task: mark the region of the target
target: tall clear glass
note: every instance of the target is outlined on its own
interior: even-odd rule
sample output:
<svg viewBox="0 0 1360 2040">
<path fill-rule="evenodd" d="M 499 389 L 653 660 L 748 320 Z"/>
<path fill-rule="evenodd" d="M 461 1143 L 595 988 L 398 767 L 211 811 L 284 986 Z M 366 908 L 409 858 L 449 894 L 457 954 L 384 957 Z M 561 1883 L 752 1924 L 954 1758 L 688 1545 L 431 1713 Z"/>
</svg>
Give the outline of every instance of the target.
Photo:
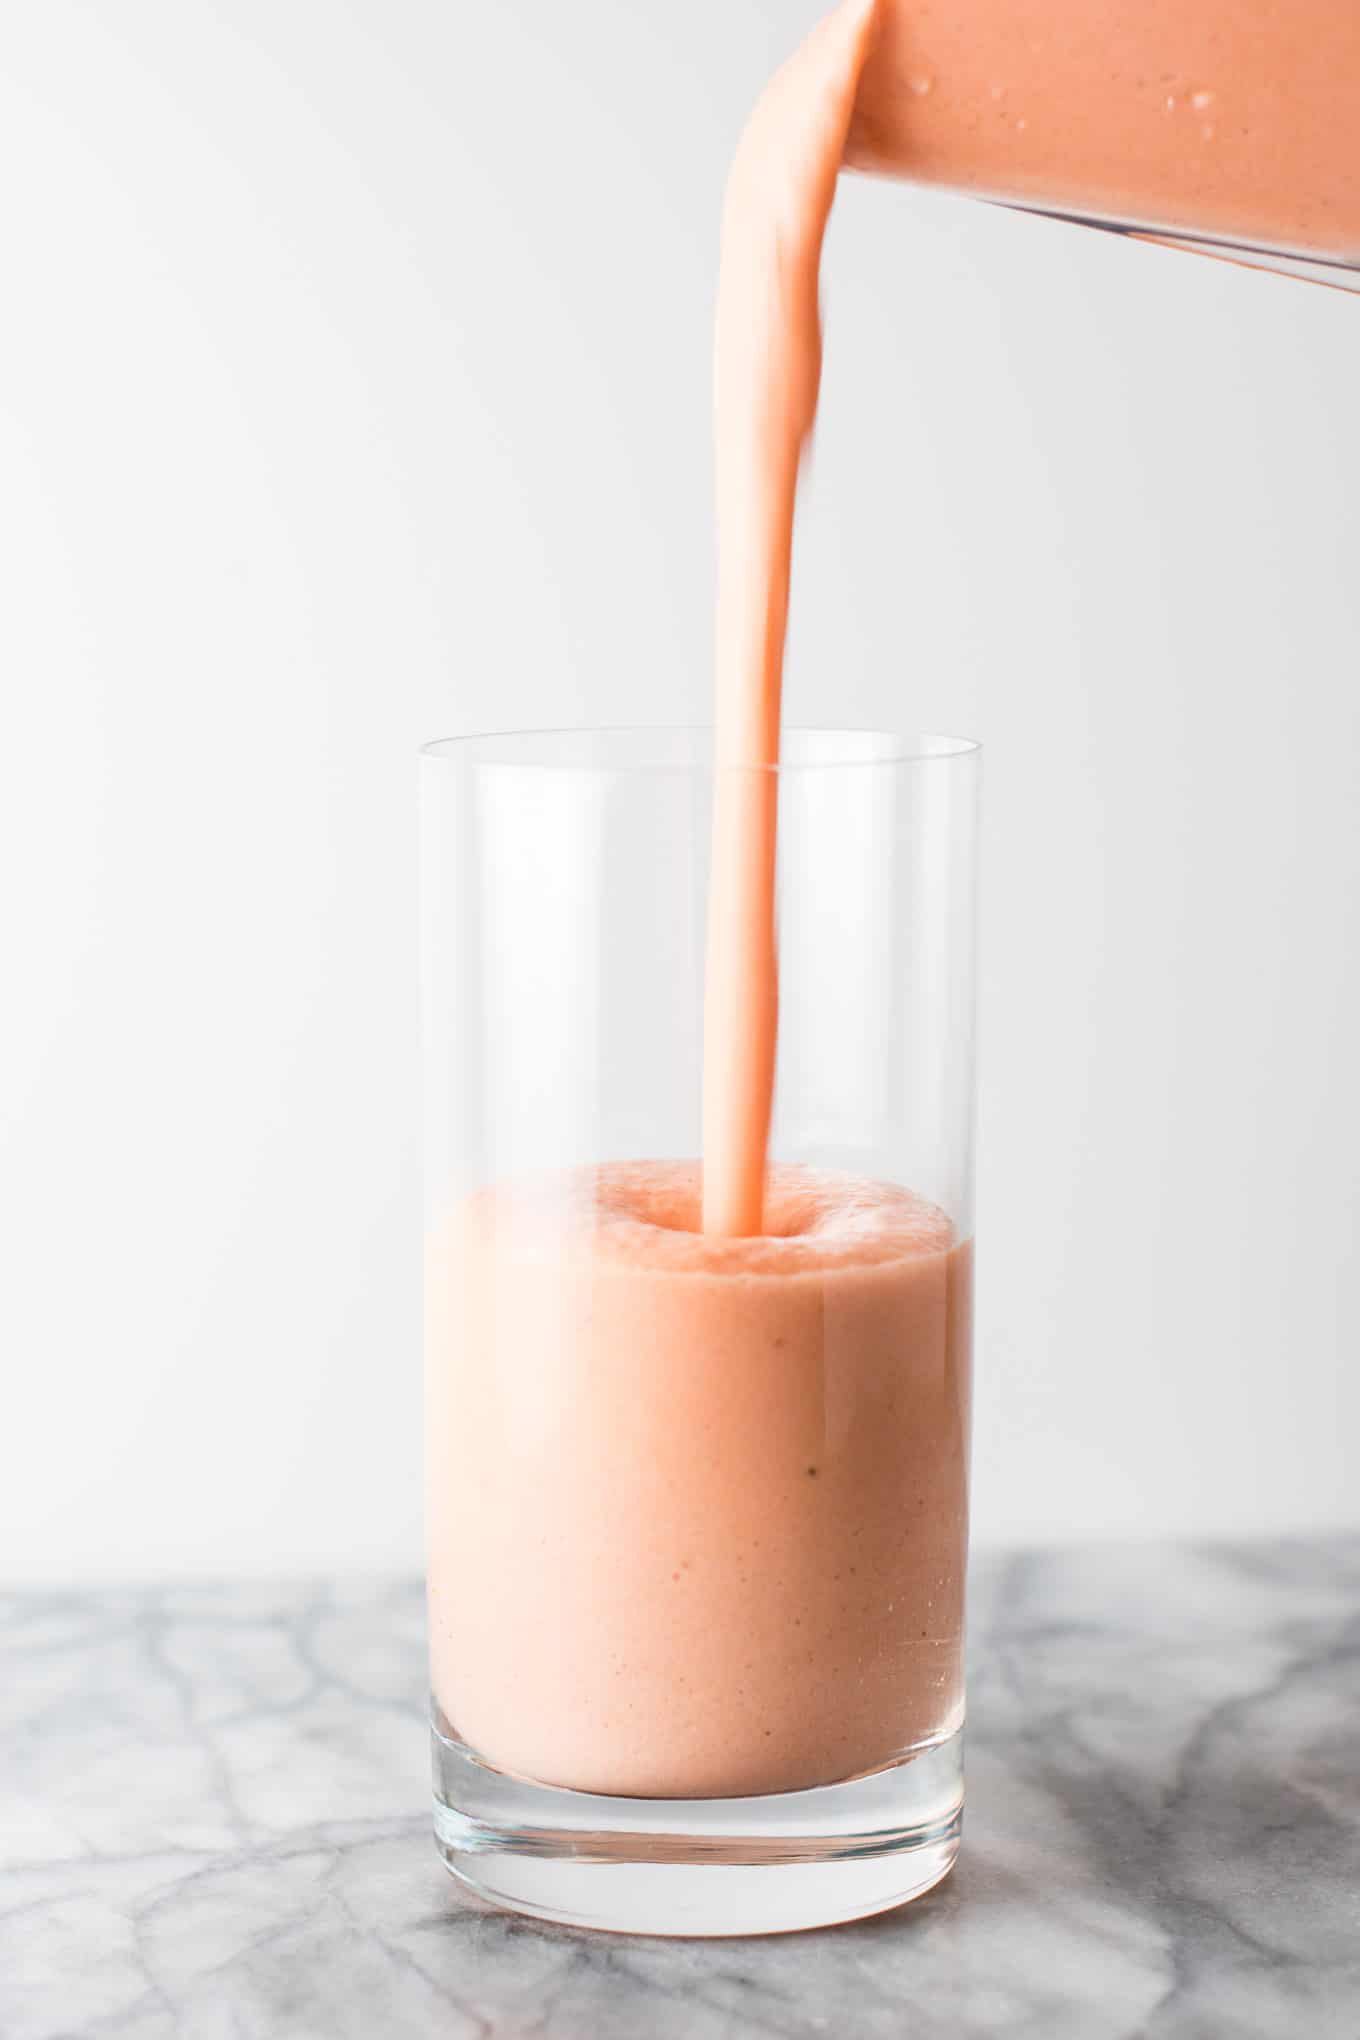
<svg viewBox="0 0 1360 2040">
<path fill-rule="evenodd" d="M 963 1637 L 971 1324 L 977 747 L 965 741 L 852 731 L 788 731 L 779 775 L 780 1049 L 763 1234 L 718 1240 L 699 1231 L 703 968 L 713 774 L 708 730 L 636 729 L 487 736 L 432 744 L 422 755 L 427 1199 L 427 1499 L 436 1835 L 449 1869 L 493 1901 L 546 1918 L 648 1933 L 726 1934 L 802 1928 L 889 1908 L 931 1887 L 955 1859 L 962 1807 Z"/>
</svg>

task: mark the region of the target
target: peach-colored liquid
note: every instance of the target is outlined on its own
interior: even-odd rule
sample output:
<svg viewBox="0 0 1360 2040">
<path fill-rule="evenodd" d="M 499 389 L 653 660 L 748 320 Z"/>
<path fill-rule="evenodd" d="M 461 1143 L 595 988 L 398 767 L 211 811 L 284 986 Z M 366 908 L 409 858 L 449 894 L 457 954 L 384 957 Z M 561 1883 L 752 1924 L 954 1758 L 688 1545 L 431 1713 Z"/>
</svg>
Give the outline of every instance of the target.
<svg viewBox="0 0 1360 2040">
<path fill-rule="evenodd" d="M 622 1164 L 480 1192 L 430 1242 L 430 1589 L 433 1687 L 447 1720 L 487 1761 L 511 1771 L 583 1790 L 662 1797 L 719 1796 L 810 1787 L 872 1768 L 959 1725 L 971 1258 L 940 1211 L 896 1187 L 779 1165 L 770 1170 L 765 1238 L 720 1239 L 700 1234 L 697 1164 Z"/>
<path fill-rule="evenodd" d="M 715 456 L 718 544 L 713 852 L 705 991 L 703 1228 L 707 1233 L 746 1235 L 761 1232 L 765 1161 L 774 1085 L 778 1003 L 775 933 L 775 870 L 782 678 L 797 476 L 815 415 L 821 368 L 818 280 L 822 244 L 862 71 L 876 26 L 873 0 L 850 0 L 825 19 L 768 85 L 745 128 L 730 172 L 724 214 L 715 343 Z"/>
<path fill-rule="evenodd" d="M 734 163 L 725 215 L 716 362 L 719 559 L 715 837 L 706 989 L 704 1159 L 698 1164 L 615 1164 L 539 1184 L 499 1185 L 468 1200 L 432 1240 L 429 1276 L 430 1588 L 434 1692 L 450 1725 L 491 1763 L 551 1783 L 608 1793 L 679 1797 L 786 1791 L 847 1778 L 951 1732 L 960 1723 L 971 1253 L 943 1213 L 896 1186 L 766 1165 L 777 1017 L 774 873 L 781 678 L 796 476 L 816 405 L 820 349 L 817 288 L 821 243 L 872 26 L 871 0 L 857 0 L 821 26 L 762 96 Z"/>
<path fill-rule="evenodd" d="M 852 1776 L 953 1730 L 960 1716 L 971 1251 L 943 1214 L 898 1187 L 766 1164 L 778 1021 L 774 897 L 781 678 L 798 467 L 815 413 L 820 364 L 817 282 L 822 240 L 841 162 L 1078 213 L 1352 257 L 1360 251 L 1355 89 L 1360 76 L 1360 10 L 1339 0 L 1139 0 L 1067 0 L 845 0 L 770 84 L 742 137 L 725 206 L 716 367 L 719 563 L 716 794 L 706 1009 L 703 1167 L 629 1162 L 479 1193 L 448 1217 L 429 1247 L 430 1588 L 434 1693 L 450 1725 L 491 1763 L 551 1783 L 604 1792 L 681 1797 L 789 1790 Z"/>
</svg>

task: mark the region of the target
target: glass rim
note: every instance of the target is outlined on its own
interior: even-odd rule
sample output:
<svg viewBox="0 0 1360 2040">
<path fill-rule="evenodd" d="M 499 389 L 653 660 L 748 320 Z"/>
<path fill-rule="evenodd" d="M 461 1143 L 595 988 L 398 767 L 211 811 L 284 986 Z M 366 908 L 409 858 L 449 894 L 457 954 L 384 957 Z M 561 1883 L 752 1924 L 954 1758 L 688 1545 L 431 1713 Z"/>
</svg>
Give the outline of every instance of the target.
<svg viewBox="0 0 1360 2040">
<path fill-rule="evenodd" d="M 587 744 L 588 740 L 712 739 L 713 725 L 700 723 L 555 726 L 474 732 L 430 740 L 418 747 L 421 761 L 470 764 L 478 769 L 497 768 L 555 773 L 629 776 L 708 773 L 716 768 L 707 750 L 691 758 L 650 758 L 514 755 L 558 742 Z M 807 772 L 867 771 L 892 767 L 954 763 L 980 757 L 983 745 L 972 738 L 931 733 L 906 733 L 873 726 L 793 725 L 784 727 L 783 737 L 821 739 L 833 747 L 831 755 L 805 758 L 782 757 L 778 764 L 727 768 L 767 771 L 785 775 Z M 834 745 L 838 740 L 849 751 L 858 744 L 859 755 L 835 756 Z M 880 752 L 865 755 L 865 746 L 883 746 Z M 481 747 L 493 754 L 478 758 Z"/>
</svg>

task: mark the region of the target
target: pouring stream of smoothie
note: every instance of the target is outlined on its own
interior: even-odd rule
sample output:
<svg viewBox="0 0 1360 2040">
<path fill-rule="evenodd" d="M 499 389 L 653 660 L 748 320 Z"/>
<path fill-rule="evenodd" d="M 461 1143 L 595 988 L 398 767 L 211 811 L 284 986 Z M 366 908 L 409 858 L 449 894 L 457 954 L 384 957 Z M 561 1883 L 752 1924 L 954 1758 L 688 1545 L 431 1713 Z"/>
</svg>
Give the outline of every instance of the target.
<svg viewBox="0 0 1360 2040">
<path fill-rule="evenodd" d="M 718 1235 L 756 1235 L 762 1231 L 766 1154 L 774 1083 L 778 1001 L 775 917 L 776 846 L 782 674 L 797 476 L 816 411 L 821 359 L 818 283 L 821 249 L 859 82 L 875 28 L 877 0 L 844 0 L 776 74 L 747 122 L 730 175 L 723 224 L 715 350 L 715 417 L 718 547 L 714 820 L 705 1005 L 702 1229 Z"/>
</svg>

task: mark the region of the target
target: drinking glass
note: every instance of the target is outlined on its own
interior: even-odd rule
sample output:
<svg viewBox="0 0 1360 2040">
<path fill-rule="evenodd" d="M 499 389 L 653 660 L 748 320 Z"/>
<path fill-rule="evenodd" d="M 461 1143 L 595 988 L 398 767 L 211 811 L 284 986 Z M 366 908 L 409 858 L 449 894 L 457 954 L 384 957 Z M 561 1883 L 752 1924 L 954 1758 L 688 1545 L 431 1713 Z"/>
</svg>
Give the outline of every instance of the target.
<svg viewBox="0 0 1360 2040">
<path fill-rule="evenodd" d="M 763 1234 L 718 1240 L 699 1231 L 704 951 L 715 772 L 707 729 L 615 729 L 480 736 L 431 744 L 422 754 L 429 1601 L 436 1840 L 450 1870 L 493 1902 L 550 1919 L 639 1932 L 706 1935 L 802 1928 L 887 1909 L 931 1887 L 955 1860 L 962 1808 L 963 1642 L 971 1328 L 977 746 L 962 740 L 865 731 L 789 730 L 778 774 L 779 1046 Z"/>
</svg>

